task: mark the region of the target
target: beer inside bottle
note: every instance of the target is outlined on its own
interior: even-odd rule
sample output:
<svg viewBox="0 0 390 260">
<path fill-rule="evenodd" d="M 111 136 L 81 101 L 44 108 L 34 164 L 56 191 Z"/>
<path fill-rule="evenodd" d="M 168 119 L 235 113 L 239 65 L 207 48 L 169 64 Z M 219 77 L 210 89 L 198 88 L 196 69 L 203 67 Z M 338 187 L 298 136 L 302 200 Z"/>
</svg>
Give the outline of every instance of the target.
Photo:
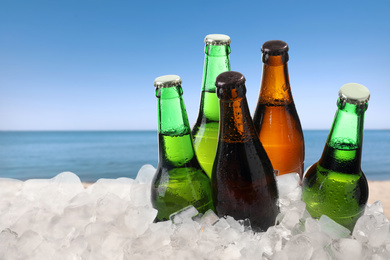
<svg viewBox="0 0 390 260">
<path fill-rule="evenodd" d="M 201 166 L 211 179 L 212 166 L 214 161 L 218 138 L 219 116 L 219 101 L 216 94 L 215 79 L 221 72 L 230 71 L 230 62 L 229 58 L 230 50 L 230 37 L 226 35 L 216 34 L 212 34 L 205 37 L 205 57 L 203 77 L 201 98 L 199 111 L 197 119 L 192 129 L 194 145 L 198 160 Z"/>
<path fill-rule="evenodd" d="M 158 210 L 156 221 L 168 220 L 171 214 L 187 206 L 192 205 L 200 212 L 203 213 L 209 209 L 213 209 L 211 187 L 211 180 L 203 170 L 199 164 L 194 151 L 191 133 L 185 108 L 182 96 L 181 80 L 179 76 L 172 75 L 168 75 L 157 78 L 154 83 L 156 87 L 156 94 L 158 102 L 159 160 L 158 167 L 152 182 L 151 193 L 151 199 L 153 207 Z"/>
<path fill-rule="evenodd" d="M 353 83 L 345 85 L 340 89 L 338 103 L 338 107 L 322 156 L 318 162 L 309 167 L 304 176 L 303 181 L 303 200 L 306 202 L 307 208 L 312 217 L 318 218 L 322 215 L 326 215 L 352 231 L 357 219 L 363 214 L 368 198 L 368 186 L 366 178 L 361 168 L 362 144 L 363 140 L 364 114 L 368 106 L 369 92 L 367 88 L 359 84 Z"/>
<path fill-rule="evenodd" d="M 255 111 L 253 120 L 261 141 L 271 161 L 276 173 L 280 175 L 293 172 L 298 172 L 302 179 L 304 167 L 304 138 L 299 118 L 295 106 L 290 86 L 287 64 L 289 58 L 288 53 L 288 46 L 284 41 L 275 40 L 265 42 L 262 47 L 263 72 L 259 98 Z"/>
<path fill-rule="evenodd" d="M 275 224 L 275 219 L 280 210 L 277 205 L 278 197 L 278 191 L 272 165 L 258 137 L 251 118 L 246 98 L 245 78 L 241 73 L 235 72 L 224 72 L 216 78 L 217 94 L 220 100 L 220 131 L 216 155 L 213 168 L 212 177 L 213 199 L 215 208 L 217 213 L 220 217 L 228 215 L 238 219 L 249 219 L 251 223 L 252 227 L 255 231 L 265 231 L 270 226 Z"/>
</svg>

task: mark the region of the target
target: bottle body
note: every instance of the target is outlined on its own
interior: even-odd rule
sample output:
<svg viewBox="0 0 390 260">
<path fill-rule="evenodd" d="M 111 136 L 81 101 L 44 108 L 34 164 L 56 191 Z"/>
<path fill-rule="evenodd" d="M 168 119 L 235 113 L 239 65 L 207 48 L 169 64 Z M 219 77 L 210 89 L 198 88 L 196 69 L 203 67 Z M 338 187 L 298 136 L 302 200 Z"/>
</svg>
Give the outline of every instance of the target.
<svg viewBox="0 0 390 260">
<path fill-rule="evenodd" d="M 204 213 L 209 209 L 213 209 L 210 178 L 204 173 L 196 159 L 195 153 L 187 147 L 183 147 L 182 143 L 188 143 L 192 142 L 190 133 L 180 136 L 174 136 L 159 134 L 159 145 L 162 149 L 174 151 L 175 154 L 186 149 L 189 156 L 188 161 L 181 165 L 176 165 L 172 163 L 170 157 L 178 158 L 184 155 L 168 155 L 160 161 L 155 175 L 152 182 L 151 197 L 153 207 L 158 210 L 156 221 L 168 220 L 170 215 L 189 205 L 193 205 L 199 212 Z M 180 141 L 174 139 L 182 139 Z"/>
<path fill-rule="evenodd" d="M 192 137 L 184 104 L 182 97 L 181 81 L 170 84 L 167 84 L 173 80 L 160 77 L 156 79 L 155 84 L 159 78 L 162 86 L 157 84 L 156 89 L 156 95 L 158 99 L 159 147 L 159 162 L 156 172 L 152 181 L 151 192 L 151 199 L 153 207 L 158 210 L 156 221 L 168 220 L 171 214 L 187 206 L 192 205 L 201 213 L 213 208 L 211 186 L 211 181 L 207 175 L 200 166 L 196 157 L 192 141 Z"/>
<path fill-rule="evenodd" d="M 319 161 L 308 168 L 302 182 L 303 190 L 302 197 L 306 204 L 308 212 L 314 217 L 318 218 L 322 215 L 326 215 L 347 228 L 352 230 L 358 218 L 363 214 L 368 198 L 368 184 L 365 176 L 361 168 L 362 142 L 363 136 L 364 114 L 368 103 L 356 104 L 347 103 L 343 98 L 339 98 L 338 103 L 338 108 L 322 155 Z"/>
<path fill-rule="evenodd" d="M 215 79 L 221 72 L 230 71 L 230 62 L 229 58 L 230 50 L 230 38 L 225 35 L 208 35 L 205 39 L 205 57 L 201 97 L 199 111 L 197 119 L 192 129 L 193 138 L 196 155 L 201 166 L 211 179 L 211 174 L 218 140 L 219 118 L 219 100 L 216 94 Z"/>
<path fill-rule="evenodd" d="M 302 178 L 304 167 L 304 138 L 302 129 L 291 91 L 287 66 L 288 56 L 287 52 L 288 48 L 287 44 L 281 41 L 271 41 L 265 43 L 262 48 L 263 54 L 263 71 L 259 99 L 255 111 L 253 120 L 261 141 L 271 161 L 276 173 L 280 175 L 293 172 L 297 172 Z"/>
<path fill-rule="evenodd" d="M 264 149 L 261 144 L 254 127 L 245 96 L 245 90 L 242 95 L 242 89 L 246 89 L 243 84 L 240 91 L 236 89 L 228 90 L 221 88 L 218 93 L 220 100 L 220 130 L 219 138 L 212 176 L 213 199 L 215 208 L 217 213 L 220 217 L 227 215 L 231 216 L 238 220 L 241 219 L 249 219 L 251 223 L 252 227 L 255 231 L 264 231 L 270 226 L 275 224 L 275 219 L 279 211 L 277 203 L 278 197 L 278 191 L 272 165 Z M 232 74 L 227 72 L 218 76 L 216 84 L 223 82 L 230 74 L 234 77 L 243 76 Z M 224 95 L 227 93 L 220 93 L 220 91 L 231 92 L 233 96 L 240 92 L 237 97 L 230 99 Z"/>
<path fill-rule="evenodd" d="M 275 173 L 279 175 L 295 172 L 299 174 L 302 177 L 304 169 L 304 156 L 305 152 L 304 145 L 304 138 L 302 130 L 294 103 L 293 102 L 289 104 L 278 105 L 268 104 L 258 104 L 256 110 L 254 117 L 255 128 L 258 129 L 259 137 L 275 169 Z"/>
<path fill-rule="evenodd" d="M 364 212 L 368 197 L 368 184 L 364 173 L 360 170 L 352 174 L 333 170 L 332 163 L 320 161 L 311 166 L 307 171 L 303 180 L 303 193 L 302 198 L 306 204 L 306 208 L 313 218 L 318 218 L 325 214 L 338 223 L 352 230 L 357 220 Z M 357 152 L 356 150 L 341 150 L 326 146 L 327 156 L 331 157 L 333 161 L 338 161 L 346 165 L 354 161 L 349 159 L 354 156 Z"/>
</svg>

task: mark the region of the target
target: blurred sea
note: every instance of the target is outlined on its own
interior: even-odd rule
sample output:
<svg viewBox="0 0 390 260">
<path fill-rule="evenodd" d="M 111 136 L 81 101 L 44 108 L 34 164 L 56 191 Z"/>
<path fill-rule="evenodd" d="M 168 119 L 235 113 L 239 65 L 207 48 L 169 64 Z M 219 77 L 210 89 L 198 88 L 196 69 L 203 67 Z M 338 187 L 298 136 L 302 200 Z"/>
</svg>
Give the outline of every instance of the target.
<svg viewBox="0 0 390 260">
<path fill-rule="evenodd" d="M 0 131 L 0 177 L 13 178 L 23 180 L 35 178 L 51 178 L 64 171 L 70 171 L 78 175 L 83 182 L 93 182 L 101 178 L 115 178 L 124 177 L 135 178 L 141 166 L 145 164 L 151 164 L 156 168 L 158 161 L 158 139 L 156 131 Z M 365 130 L 364 134 L 362 166 L 363 171 L 369 180 L 390 180 L 390 130 Z M 320 158 L 329 130 L 304 130 L 306 153 L 305 168 L 316 162 Z"/>
</svg>

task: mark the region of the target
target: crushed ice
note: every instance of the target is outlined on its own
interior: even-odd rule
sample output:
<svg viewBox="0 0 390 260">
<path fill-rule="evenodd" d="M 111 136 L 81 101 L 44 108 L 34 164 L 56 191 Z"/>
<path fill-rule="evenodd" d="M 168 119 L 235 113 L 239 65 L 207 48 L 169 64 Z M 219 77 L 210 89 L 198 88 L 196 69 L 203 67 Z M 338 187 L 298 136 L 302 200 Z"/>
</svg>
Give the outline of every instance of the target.
<svg viewBox="0 0 390 260">
<path fill-rule="evenodd" d="M 276 220 L 276 225 L 261 233 L 252 232 L 246 221 L 236 221 L 232 217 L 220 218 L 210 211 L 200 215 L 192 205 L 171 216 L 171 221 L 152 223 L 157 213 L 152 207 L 150 200 L 150 185 L 155 169 L 150 165 L 145 165 L 140 170 L 136 178 L 101 179 L 85 189 L 77 175 L 69 172 L 62 173 L 51 179 L 22 181 L 0 178 L 0 259 L 188 259 L 352 259 L 390 259 L 390 240 L 389 221 L 384 214 L 381 201 L 368 205 L 363 216 L 359 219 L 352 233 L 326 216 L 322 216 L 319 220 L 312 219 L 305 209 L 305 203 L 300 200 L 301 192 L 298 174 L 281 175 L 277 178 L 280 191 L 280 202 L 281 211 Z"/>
</svg>

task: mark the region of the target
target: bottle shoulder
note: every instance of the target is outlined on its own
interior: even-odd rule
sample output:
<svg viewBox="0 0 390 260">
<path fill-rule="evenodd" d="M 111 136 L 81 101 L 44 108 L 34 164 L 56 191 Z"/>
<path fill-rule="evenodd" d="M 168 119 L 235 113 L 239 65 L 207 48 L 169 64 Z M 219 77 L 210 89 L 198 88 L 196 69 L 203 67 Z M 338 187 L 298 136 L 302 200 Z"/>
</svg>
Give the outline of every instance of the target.
<svg viewBox="0 0 390 260">
<path fill-rule="evenodd" d="M 233 172 L 236 174 L 229 174 L 230 177 L 244 180 L 250 180 L 260 178 L 267 175 L 274 175 L 272 165 L 264 149 L 261 145 L 260 141 L 257 142 L 253 139 L 242 142 L 219 142 L 218 144 L 216 158 L 216 171 L 221 171 L 222 175 L 226 171 Z"/>
<path fill-rule="evenodd" d="M 174 167 L 168 164 L 159 163 L 152 183 L 160 182 L 158 183 L 175 182 L 183 182 L 183 183 L 195 181 L 210 182 L 210 180 L 206 173 L 203 170 L 198 163 L 189 163 L 180 167 Z"/>
</svg>

